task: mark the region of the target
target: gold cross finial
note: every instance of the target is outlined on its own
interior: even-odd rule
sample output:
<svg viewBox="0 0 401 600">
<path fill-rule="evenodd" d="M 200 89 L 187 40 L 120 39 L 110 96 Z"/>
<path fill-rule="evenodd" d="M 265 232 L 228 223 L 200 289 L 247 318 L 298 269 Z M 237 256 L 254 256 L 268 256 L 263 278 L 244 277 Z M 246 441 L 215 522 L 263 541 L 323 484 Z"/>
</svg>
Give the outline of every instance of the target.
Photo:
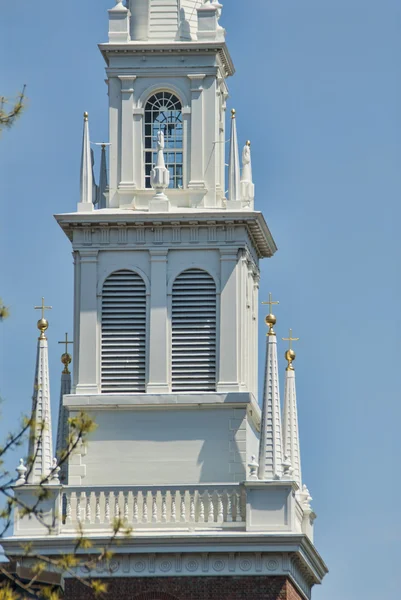
<svg viewBox="0 0 401 600">
<path fill-rule="evenodd" d="M 272 294 L 273 293 L 269 292 L 269 300 L 265 302 L 262 302 L 263 305 L 269 305 L 269 310 L 270 314 L 272 311 L 271 309 L 272 305 L 278 305 L 279 303 L 279 301 L 273 301 L 272 298 Z"/>
<path fill-rule="evenodd" d="M 292 330 L 290 327 L 289 332 L 289 337 L 287 338 L 282 338 L 283 341 L 289 341 L 289 349 L 292 350 L 292 343 L 293 341 L 297 341 L 301 338 L 298 338 L 292 337 Z"/>
<path fill-rule="evenodd" d="M 293 364 L 292 364 L 296 357 L 296 355 L 293 349 L 292 348 L 292 343 L 293 341 L 297 341 L 300 339 L 296 337 L 292 337 L 292 330 L 290 327 L 289 332 L 289 337 L 287 338 L 282 338 L 283 341 L 289 341 L 289 347 L 285 354 L 285 357 L 288 363 L 287 368 L 286 370 L 289 371 L 294 370 Z"/>
<path fill-rule="evenodd" d="M 39 310 L 43 311 L 42 312 L 41 318 L 44 319 L 45 317 L 45 310 L 48 310 L 53 308 L 50 306 L 45 306 L 44 296 L 43 298 L 42 296 L 42 302 L 41 306 L 35 306 L 34 309 Z"/>
<path fill-rule="evenodd" d="M 63 373 L 65 374 L 69 374 L 70 372 L 68 367 L 71 362 L 71 356 L 68 352 L 68 345 L 74 343 L 73 341 L 69 341 L 68 338 L 68 334 L 66 331 L 65 336 L 65 340 L 57 342 L 60 344 L 65 344 L 65 351 L 61 357 L 61 361 L 64 365 L 64 368 Z"/>
<path fill-rule="evenodd" d="M 41 319 L 37 322 L 37 326 L 38 328 L 41 332 L 39 340 L 40 339 L 46 339 L 45 336 L 44 332 L 47 330 L 48 326 L 48 322 L 45 318 L 45 310 L 48 310 L 53 308 L 50 306 L 46 306 L 45 304 L 44 297 L 42 297 L 42 302 L 40 306 L 35 306 L 34 309 L 36 310 L 40 310 L 42 311 L 41 315 Z"/>
<path fill-rule="evenodd" d="M 278 305 L 280 301 L 273 301 L 271 292 L 269 292 L 269 300 L 266 302 L 262 302 L 262 304 L 267 305 L 269 305 L 269 313 L 265 318 L 265 323 L 269 326 L 269 330 L 267 335 L 271 335 L 275 336 L 275 333 L 273 327 L 274 326 L 276 322 L 276 318 L 272 313 L 272 305 Z"/>
<path fill-rule="evenodd" d="M 66 331 L 65 336 L 65 340 L 57 342 L 60 344 L 65 344 L 65 353 L 69 352 L 68 351 L 68 345 L 74 343 L 73 341 L 69 341 L 68 338 L 68 334 Z"/>
</svg>

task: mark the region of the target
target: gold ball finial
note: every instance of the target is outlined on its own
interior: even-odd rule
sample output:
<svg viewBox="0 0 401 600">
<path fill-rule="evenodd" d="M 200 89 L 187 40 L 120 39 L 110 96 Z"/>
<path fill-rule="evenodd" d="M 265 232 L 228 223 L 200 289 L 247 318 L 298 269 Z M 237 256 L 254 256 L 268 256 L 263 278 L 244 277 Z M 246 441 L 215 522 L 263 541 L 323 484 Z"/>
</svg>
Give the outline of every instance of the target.
<svg viewBox="0 0 401 600">
<path fill-rule="evenodd" d="M 296 353 L 295 352 L 293 349 L 288 349 L 285 353 L 285 359 L 286 359 L 288 363 L 287 370 L 294 370 L 294 368 L 292 364 L 296 357 Z"/>
<path fill-rule="evenodd" d="M 251 145 L 251 144 L 250 140 L 248 140 L 247 139 L 246 144 L 249 148 Z"/>
<path fill-rule="evenodd" d="M 267 335 L 275 335 L 274 328 L 275 323 L 276 325 L 276 318 L 274 314 L 270 313 L 265 317 L 265 322 L 266 324 L 269 328 Z"/>
<path fill-rule="evenodd" d="M 71 355 L 69 353 L 65 352 L 66 353 L 63 353 L 61 357 L 61 361 L 65 368 L 64 367 L 63 373 L 65 374 L 69 374 L 70 372 L 68 367 L 72 361 Z"/>
<path fill-rule="evenodd" d="M 88 112 L 85 111 L 84 114 L 84 121 L 87 121 L 88 119 Z"/>
<path fill-rule="evenodd" d="M 236 111 L 233 107 L 233 109 L 231 109 L 231 118 L 235 118 Z"/>
<path fill-rule="evenodd" d="M 47 320 L 43 317 L 37 321 L 37 327 L 40 331 L 41 332 L 40 339 L 45 339 L 45 332 L 48 328 L 49 324 Z"/>
</svg>

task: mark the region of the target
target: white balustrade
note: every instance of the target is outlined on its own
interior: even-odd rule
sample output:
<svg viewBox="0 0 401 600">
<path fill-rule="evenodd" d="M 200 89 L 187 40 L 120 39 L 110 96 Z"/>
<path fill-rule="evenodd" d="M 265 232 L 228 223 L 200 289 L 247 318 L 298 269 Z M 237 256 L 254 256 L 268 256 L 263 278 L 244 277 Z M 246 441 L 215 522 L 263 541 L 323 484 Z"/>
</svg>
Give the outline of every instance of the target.
<svg viewBox="0 0 401 600">
<path fill-rule="evenodd" d="M 245 497 L 245 490 L 239 485 L 213 487 L 209 484 L 208 486 L 148 486 L 144 489 L 139 486 L 103 487 L 79 487 L 65 486 L 62 492 L 62 531 L 75 529 L 79 525 L 88 529 L 107 529 L 117 519 L 121 519 L 126 526 L 137 528 L 181 528 L 186 526 L 193 528 L 228 527 L 239 528 L 244 527 Z"/>
</svg>

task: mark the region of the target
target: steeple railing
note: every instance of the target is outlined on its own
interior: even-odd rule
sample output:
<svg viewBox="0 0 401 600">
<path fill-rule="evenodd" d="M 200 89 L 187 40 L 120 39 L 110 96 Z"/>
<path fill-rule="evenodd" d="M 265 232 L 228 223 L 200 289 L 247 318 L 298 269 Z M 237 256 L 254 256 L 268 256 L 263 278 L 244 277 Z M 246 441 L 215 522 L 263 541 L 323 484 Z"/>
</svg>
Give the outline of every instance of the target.
<svg viewBox="0 0 401 600">
<path fill-rule="evenodd" d="M 116 519 L 120 519 L 124 526 L 138 528 L 192 528 L 206 529 L 213 528 L 245 528 L 246 497 L 244 488 L 239 485 L 213 485 L 181 486 L 109 486 L 78 487 L 67 486 L 63 488 L 61 499 L 62 503 L 62 515 L 61 532 L 76 531 L 78 526 L 88 530 L 109 529 Z"/>
</svg>

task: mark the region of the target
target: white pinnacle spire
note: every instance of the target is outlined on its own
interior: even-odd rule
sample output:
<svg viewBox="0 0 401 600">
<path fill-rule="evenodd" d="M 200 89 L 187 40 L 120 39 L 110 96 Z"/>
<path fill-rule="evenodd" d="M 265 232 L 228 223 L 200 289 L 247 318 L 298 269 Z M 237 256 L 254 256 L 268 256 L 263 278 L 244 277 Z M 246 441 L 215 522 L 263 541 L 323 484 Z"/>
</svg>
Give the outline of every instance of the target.
<svg viewBox="0 0 401 600">
<path fill-rule="evenodd" d="M 285 377 L 284 412 L 283 425 L 283 440 L 284 454 L 290 460 L 292 469 L 292 478 L 298 485 L 301 490 L 302 488 L 301 463 L 300 453 L 299 434 L 296 396 L 295 373 L 293 365 L 295 358 L 295 353 L 290 344 L 300 338 L 292 338 L 292 330 L 290 329 L 289 338 L 282 338 L 289 341 L 290 345 L 289 349 L 285 352 L 285 357 L 288 362 Z"/>
<path fill-rule="evenodd" d="M 228 174 L 228 202 L 237 202 L 241 200 L 240 179 L 239 153 L 238 148 L 236 125 L 235 110 L 232 108 L 231 125 L 230 148 Z"/>
<path fill-rule="evenodd" d="M 259 456 L 258 478 L 262 480 L 280 478 L 283 471 L 283 460 L 281 424 L 281 418 L 279 385 L 276 335 L 273 328 L 276 321 L 275 317 L 271 312 L 266 317 L 265 322 L 270 327 L 267 335 L 266 354 L 266 360 L 264 390 L 262 413 L 261 434 Z M 271 301 L 271 293 L 269 297 L 270 312 L 271 311 L 271 305 L 279 303 Z"/>
<path fill-rule="evenodd" d="M 88 113 L 84 112 L 84 123 L 82 145 L 80 180 L 80 202 L 78 206 L 79 211 L 93 211 L 93 206 L 92 202 L 93 198 L 93 172 L 92 157 L 90 143 L 88 117 Z"/>
<path fill-rule="evenodd" d="M 106 208 L 106 192 L 108 184 L 107 170 L 106 153 L 106 145 L 102 144 L 101 156 L 100 169 L 99 181 L 98 192 L 98 198 L 97 207 L 100 209 Z"/>
<path fill-rule="evenodd" d="M 42 317 L 38 322 L 37 326 L 41 333 L 38 340 L 37 353 L 32 410 L 32 416 L 33 420 L 30 431 L 29 446 L 29 459 L 33 461 L 29 468 L 28 484 L 39 484 L 48 477 L 52 469 L 53 461 L 51 415 L 50 396 L 49 370 L 48 363 L 48 344 L 45 332 L 48 327 L 48 323 L 44 316 L 44 310 L 52 307 L 44 306 L 44 299 L 42 299 L 42 307 L 34 307 L 42 309 Z"/>
<path fill-rule="evenodd" d="M 56 457 L 60 459 L 62 452 L 66 449 L 68 436 L 69 432 L 68 427 L 68 413 L 66 409 L 63 405 L 63 396 L 71 393 L 71 376 L 69 368 L 69 364 L 71 363 L 71 357 L 68 351 L 68 344 L 72 344 L 74 342 L 68 341 L 68 335 L 66 332 L 65 336 L 65 340 L 59 343 L 65 344 L 65 351 L 61 357 L 61 361 L 64 365 L 61 377 L 59 413 L 58 423 Z M 67 483 L 67 475 L 68 471 L 67 466 L 67 460 L 61 463 L 60 478 L 63 483 Z"/>
</svg>

